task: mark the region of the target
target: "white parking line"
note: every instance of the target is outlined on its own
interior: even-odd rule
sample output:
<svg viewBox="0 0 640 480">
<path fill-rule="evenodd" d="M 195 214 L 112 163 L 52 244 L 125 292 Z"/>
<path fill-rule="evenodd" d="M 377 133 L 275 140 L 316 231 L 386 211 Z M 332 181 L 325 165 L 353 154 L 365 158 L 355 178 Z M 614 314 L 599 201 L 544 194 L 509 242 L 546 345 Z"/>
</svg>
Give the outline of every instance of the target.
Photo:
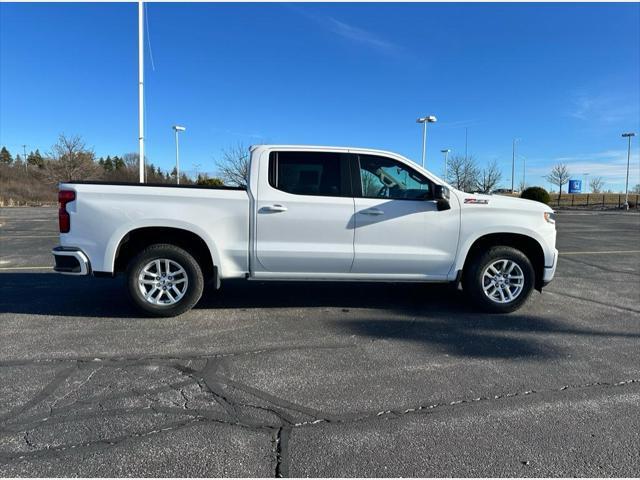
<svg viewBox="0 0 640 480">
<path fill-rule="evenodd" d="M 54 268 L 51 266 L 22 266 L 18 267 L 0 267 L 0 271 L 4 271 L 23 270 L 41 270 L 46 269 L 48 270 Z"/>
<path fill-rule="evenodd" d="M 640 250 L 616 250 L 612 251 L 587 251 L 579 252 L 581 251 L 573 252 L 559 252 L 559 255 L 596 255 L 615 254 L 636 253 L 640 253 Z"/>
<path fill-rule="evenodd" d="M 60 236 L 56 235 L 6 235 L 4 236 L 0 236 L 0 240 L 11 239 L 18 239 L 37 238 L 57 238 Z"/>
</svg>

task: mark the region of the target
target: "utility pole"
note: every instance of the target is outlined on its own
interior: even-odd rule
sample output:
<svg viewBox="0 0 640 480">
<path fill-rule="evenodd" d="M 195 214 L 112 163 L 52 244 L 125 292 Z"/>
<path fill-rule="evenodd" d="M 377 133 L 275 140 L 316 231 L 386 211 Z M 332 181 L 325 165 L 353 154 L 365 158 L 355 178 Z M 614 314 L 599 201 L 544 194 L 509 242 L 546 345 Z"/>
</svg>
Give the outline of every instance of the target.
<svg viewBox="0 0 640 480">
<path fill-rule="evenodd" d="M 627 170 L 626 174 L 625 195 L 625 202 L 624 204 L 625 210 L 629 210 L 628 195 L 628 186 L 629 176 L 630 160 L 631 142 L 631 138 L 636 134 L 633 132 L 622 133 L 622 137 L 626 137 L 628 140 L 628 149 Z"/>
<path fill-rule="evenodd" d="M 138 2 L 138 35 L 139 77 L 139 182 L 144 184 L 145 178 L 145 167 L 144 144 L 144 2 L 140 0 Z"/>
<path fill-rule="evenodd" d="M 26 153 L 26 144 L 24 144 L 22 145 L 23 149 L 23 153 L 25 165 L 25 170 L 29 171 L 28 170 L 28 165 Z"/>
</svg>

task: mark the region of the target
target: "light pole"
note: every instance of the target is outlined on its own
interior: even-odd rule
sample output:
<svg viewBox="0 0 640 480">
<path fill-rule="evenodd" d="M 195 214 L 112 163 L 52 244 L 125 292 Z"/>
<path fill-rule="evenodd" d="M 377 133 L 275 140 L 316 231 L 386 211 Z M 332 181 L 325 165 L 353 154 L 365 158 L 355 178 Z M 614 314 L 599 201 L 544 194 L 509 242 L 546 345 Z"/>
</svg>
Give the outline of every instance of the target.
<svg viewBox="0 0 640 480">
<path fill-rule="evenodd" d="M 139 137 L 139 182 L 144 184 L 145 176 L 144 135 L 144 5 L 142 0 L 138 0 L 138 59 L 139 87 L 138 91 Z"/>
<path fill-rule="evenodd" d="M 516 142 L 520 140 L 518 138 L 514 138 L 512 142 L 512 174 L 511 178 L 512 182 L 511 191 L 512 195 L 514 193 L 514 189 L 515 169 L 515 154 Z"/>
<path fill-rule="evenodd" d="M 633 132 L 622 133 L 622 137 L 628 138 L 628 156 L 626 177 L 625 192 L 625 202 L 624 204 L 625 210 L 629 210 L 628 195 L 628 186 L 629 176 L 630 160 L 631 142 L 631 138 L 636 134 Z"/>
<path fill-rule="evenodd" d="M 26 153 L 26 144 L 24 144 L 22 145 L 23 149 L 23 153 L 25 165 L 25 170 L 29 171 L 28 170 L 28 165 Z"/>
<path fill-rule="evenodd" d="M 442 153 L 444 154 L 444 177 L 445 181 L 447 181 L 448 167 L 448 154 L 449 154 L 451 150 L 449 149 L 442 149 L 441 152 Z"/>
<path fill-rule="evenodd" d="M 172 127 L 175 132 L 176 155 L 176 183 L 179 184 L 180 182 L 179 157 L 179 145 L 178 134 L 179 132 L 183 132 L 187 129 L 185 127 L 177 125 L 175 125 Z"/>
<path fill-rule="evenodd" d="M 437 120 L 436 116 L 430 115 L 425 117 L 421 117 L 416 120 L 416 123 L 423 123 L 423 131 L 422 154 L 422 167 L 425 168 L 426 156 L 426 141 L 427 123 L 435 123 Z"/>
</svg>

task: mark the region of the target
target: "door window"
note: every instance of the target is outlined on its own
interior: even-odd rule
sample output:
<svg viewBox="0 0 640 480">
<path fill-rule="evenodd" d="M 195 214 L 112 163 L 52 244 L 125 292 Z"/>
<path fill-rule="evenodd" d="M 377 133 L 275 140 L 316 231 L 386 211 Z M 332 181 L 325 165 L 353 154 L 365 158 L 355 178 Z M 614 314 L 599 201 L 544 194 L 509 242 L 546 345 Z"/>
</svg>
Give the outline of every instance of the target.
<svg viewBox="0 0 640 480">
<path fill-rule="evenodd" d="M 359 166 L 361 186 L 361 196 L 365 198 L 382 198 L 391 199 L 422 200 L 431 198 L 432 192 L 432 184 L 428 179 L 413 169 L 398 161 L 384 157 L 369 155 L 359 155 Z"/>
<path fill-rule="evenodd" d="M 270 153 L 269 174 L 269 182 L 272 187 L 288 193 L 300 195 L 329 196 L 351 196 L 348 159 L 345 154 L 328 152 L 304 152 L 289 151 L 285 152 L 274 152 Z"/>
</svg>

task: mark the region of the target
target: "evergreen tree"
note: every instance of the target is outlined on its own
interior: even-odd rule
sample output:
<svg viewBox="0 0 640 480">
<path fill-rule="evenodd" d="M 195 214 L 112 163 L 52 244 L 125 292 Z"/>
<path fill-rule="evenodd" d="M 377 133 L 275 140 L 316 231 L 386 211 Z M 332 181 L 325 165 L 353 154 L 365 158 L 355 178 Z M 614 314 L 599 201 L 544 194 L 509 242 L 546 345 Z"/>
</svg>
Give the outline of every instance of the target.
<svg viewBox="0 0 640 480">
<path fill-rule="evenodd" d="M 110 156 L 107 156 L 106 160 L 104 160 L 103 167 L 105 171 L 110 172 L 114 170 L 114 165 L 112 160 Z"/>
<path fill-rule="evenodd" d="M 114 156 L 113 163 L 115 171 L 116 170 L 120 170 L 125 168 L 125 163 L 123 159 L 117 156 Z"/>
<path fill-rule="evenodd" d="M 13 161 L 12 155 L 11 154 L 4 145 L 0 151 L 0 163 L 10 165 Z"/>
<path fill-rule="evenodd" d="M 40 153 L 38 148 L 35 152 L 30 152 L 27 158 L 27 163 L 29 166 L 33 166 L 38 168 L 40 169 L 44 168 L 44 159 Z"/>
</svg>

